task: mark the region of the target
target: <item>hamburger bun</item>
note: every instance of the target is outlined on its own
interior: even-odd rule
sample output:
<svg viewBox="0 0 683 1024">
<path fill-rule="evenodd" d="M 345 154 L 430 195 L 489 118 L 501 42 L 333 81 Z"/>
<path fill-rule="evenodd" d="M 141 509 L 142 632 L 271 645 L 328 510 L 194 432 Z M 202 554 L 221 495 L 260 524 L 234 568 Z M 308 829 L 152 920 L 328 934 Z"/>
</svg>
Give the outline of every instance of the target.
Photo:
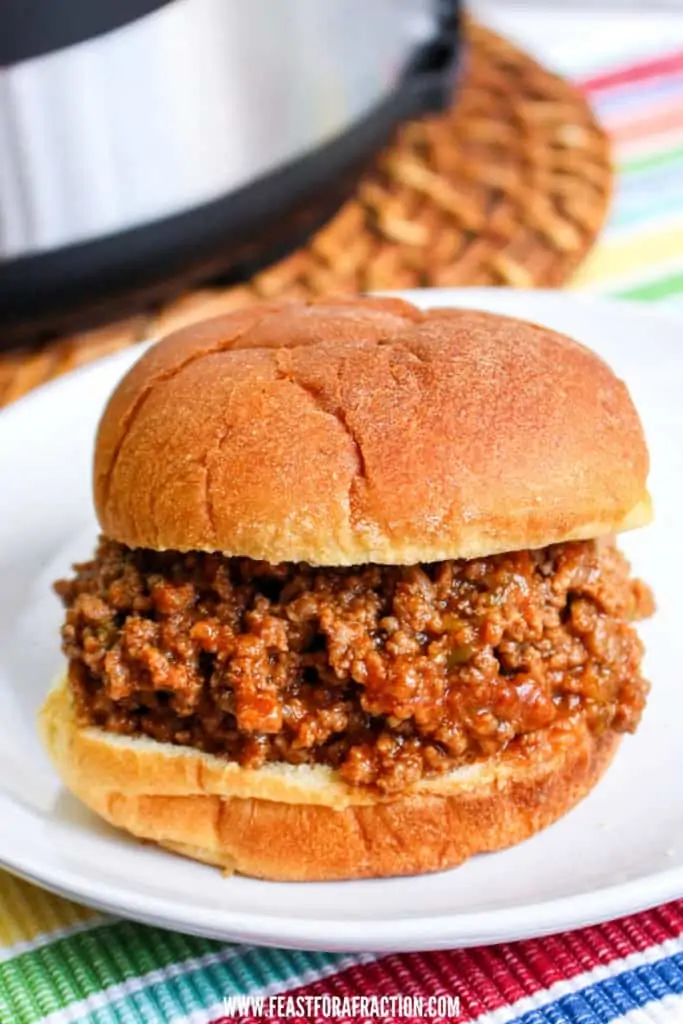
<svg viewBox="0 0 683 1024">
<path fill-rule="evenodd" d="M 78 726 L 66 680 L 51 691 L 39 716 L 41 734 L 55 766 L 69 790 L 106 821 L 137 836 L 194 859 L 254 877 L 283 881 L 308 881 L 406 875 L 438 871 L 458 865 L 476 853 L 499 850 L 526 839 L 564 815 L 595 786 L 607 768 L 620 740 L 611 730 L 596 737 L 580 719 L 535 734 L 523 751 L 509 752 L 421 783 L 398 799 L 383 799 L 340 782 L 329 767 L 276 765 L 254 771 L 193 749 L 111 734 L 96 728 Z"/>
<path fill-rule="evenodd" d="M 129 372 L 111 398 L 99 426 L 94 465 L 94 495 L 99 521 L 106 536 L 136 548 L 216 551 L 275 562 L 307 562 L 314 565 L 403 564 L 475 557 L 614 533 L 645 524 L 652 514 L 646 487 L 648 455 L 640 423 L 626 387 L 600 358 L 571 339 L 534 324 L 481 312 L 435 309 L 425 312 L 396 299 L 365 299 L 298 305 L 266 304 L 183 329 L 149 350 Z"/>
</svg>

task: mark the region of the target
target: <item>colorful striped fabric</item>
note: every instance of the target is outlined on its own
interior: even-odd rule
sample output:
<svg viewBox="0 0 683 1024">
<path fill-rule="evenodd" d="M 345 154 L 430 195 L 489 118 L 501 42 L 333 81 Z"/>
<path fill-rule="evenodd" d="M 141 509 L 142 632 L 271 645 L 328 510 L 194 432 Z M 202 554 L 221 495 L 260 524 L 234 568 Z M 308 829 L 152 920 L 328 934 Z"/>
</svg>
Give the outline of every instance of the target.
<svg viewBox="0 0 683 1024">
<path fill-rule="evenodd" d="M 601 120 L 609 127 L 616 149 L 619 171 L 613 208 L 601 241 L 575 278 L 572 287 L 586 287 L 627 299 L 662 300 L 675 304 L 683 304 L 683 26 L 680 49 L 657 58 L 585 79 L 583 83 Z"/>
<path fill-rule="evenodd" d="M 448 1019 L 491 1024 L 683 1024 L 683 901 L 603 926 L 549 938 L 473 950 L 378 957 L 294 952 L 222 944 L 103 917 L 0 873 L 0 1024 L 203 1024 L 224 1019 L 225 998 L 232 995 L 349 996 L 458 996 L 461 1016 Z M 615 140 L 620 174 L 613 212 L 601 242 L 571 286 L 630 298 L 683 304 L 683 31 L 678 46 L 654 55 L 647 39 L 646 58 L 619 65 L 613 57 L 599 69 L 582 67 L 578 75 Z M 586 51 L 596 54 L 594 39 Z"/>
<path fill-rule="evenodd" d="M 234 995 L 307 997 L 404 996 L 429 998 L 446 995 L 459 1000 L 459 1016 L 450 1019 L 484 1024 L 666 1024 L 683 1021 L 683 901 L 604 925 L 554 937 L 469 950 L 383 956 L 309 953 L 222 944 L 96 915 L 3 874 L 0 878 L 3 930 L 0 940 L 0 1021 L 5 1024 L 200 1024 L 229 1020 L 223 1013 L 226 998 Z"/>
</svg>

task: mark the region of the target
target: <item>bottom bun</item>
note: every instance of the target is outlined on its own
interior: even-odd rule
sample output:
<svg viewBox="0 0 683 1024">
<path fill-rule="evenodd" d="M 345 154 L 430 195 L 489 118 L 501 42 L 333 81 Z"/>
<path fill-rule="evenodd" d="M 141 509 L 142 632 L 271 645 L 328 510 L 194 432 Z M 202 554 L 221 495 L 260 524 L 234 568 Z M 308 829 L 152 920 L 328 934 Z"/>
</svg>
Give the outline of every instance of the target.
<svg viewBox="0 0 683 1024">
<path fill-rule="evenodd" d="M 77 723 L 68 685 L 65 681 L 49 693 L 40 715 L 42 737 L 67 788 L 106 821 L 135 835 L 191 858 L 253 877 L 283 881 L 307 881 L 407 875 L 437 871 L 456 866 L 474 854 L 498 850 L 523 841 L 562 816 L 594 787 L 607 768 L 620 740 L 615 732 L 593 735 L 580 718 L 529 739 L 524 752 L 505 753 L 429 781 L 394 799 L 375 797 L 342 784 L 330 768 L 280 765 L 250 771 L 187 747 L 176 747 L 142 738 L 123 737 Z"/>
</svg>

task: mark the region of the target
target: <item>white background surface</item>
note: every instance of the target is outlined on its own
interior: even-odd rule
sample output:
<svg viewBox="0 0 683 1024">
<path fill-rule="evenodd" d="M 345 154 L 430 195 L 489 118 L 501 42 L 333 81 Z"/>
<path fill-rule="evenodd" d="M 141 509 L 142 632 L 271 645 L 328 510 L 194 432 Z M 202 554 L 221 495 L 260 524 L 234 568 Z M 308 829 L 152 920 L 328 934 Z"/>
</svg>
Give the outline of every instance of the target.
<svg viewBox="0 0 683 1024">
<path fill-rule="evenodd" d="M 683 46 L 683 1 L 675 0 L 668 4 L 651 3 L 647 0 L 622 3 L 597 0 L 558 0 L 554 3 L 538 0 L 534 2 L 511 0 L 472 0 L 467 7 L 483 23 L 522 45 L 534 56 L 559 72 L 572 76 L 589 75 L 595 70 L 602 72 L 631 60 L 646 59 L 648 55 L 658 56 Z"/>
</svg>

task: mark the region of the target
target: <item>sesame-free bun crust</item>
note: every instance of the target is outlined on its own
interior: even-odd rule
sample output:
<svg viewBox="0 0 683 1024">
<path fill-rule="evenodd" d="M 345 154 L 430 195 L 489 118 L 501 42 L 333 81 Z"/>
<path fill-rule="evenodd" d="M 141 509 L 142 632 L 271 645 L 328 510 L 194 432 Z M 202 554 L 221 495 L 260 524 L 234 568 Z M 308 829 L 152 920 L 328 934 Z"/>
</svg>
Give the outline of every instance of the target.
<svg viewBox="0 0 683 1024">
<path fill-rule="evenodd" d="M 562 816 L 597 784 L 617 748 L 619 737 L 610 731 L 596 739 L 579 718 L 570 724 L 540 732 L 523 753 L 507 753 L 423 783 L 398 799 L 381 799 L 342 783 L 329 767 L 275 765 L 253 771 L 193 749 L 162 744 L 149 739 L 121 737 L 77 724 L 66 680 L 50 692 L 41 712 L 41 734 L 65 786 L 101 817 L 136 836 L 201 861 L 255 877 L 285 881 L 307 881 L 417 874 L 454 867 L 474 854 L 501 849 L 524 840 Z"/>
<path fill-rule="evenodd" d="M 519 320 L 467 310 L 420 310 L 396 299 L 353 299 L 307 304 L 265 304 L 183 329 L 149 350 L 124 378 L 109 402 L 100 424 L 95 457 L 95 503 L 102 529 L 111 538 L 136 548 L 213 550 L 275 562 L 302 561 L 320 565 L 375 563 L 403 564 L 472 557 L 604 535 L 644 524 L 651 517 L 646 485 L 648 457 L 641 426 L 626 387 L 595 354 L 560 334 Z"/>
</svg>

